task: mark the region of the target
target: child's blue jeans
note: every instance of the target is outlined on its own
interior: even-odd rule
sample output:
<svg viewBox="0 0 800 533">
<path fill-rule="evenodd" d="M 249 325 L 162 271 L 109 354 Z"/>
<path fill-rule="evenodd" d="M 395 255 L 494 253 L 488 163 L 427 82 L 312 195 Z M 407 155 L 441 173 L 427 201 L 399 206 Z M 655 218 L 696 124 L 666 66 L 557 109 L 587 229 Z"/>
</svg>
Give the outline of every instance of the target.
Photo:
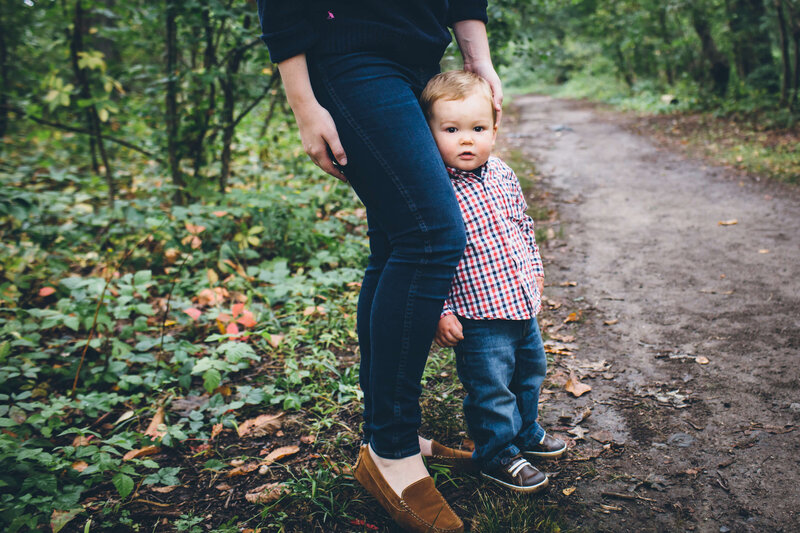
<svg viewBox="0 0 800 533">
<path fill-rule="evenodd" d="M 455 348 L 458 374 L 467 393 L 464 403 L 464 411 L 469 433 L 475 444 L 474 459 L 483 470 L 490 470 L 505 464 L 514 456 L 540 442 L 546 433 L 537 421 L 539 392 L 546 374 L 546 355 L 536 319 L 524 320 L 473 320 L 460 317 L 464 338 Z"/>
</svg>

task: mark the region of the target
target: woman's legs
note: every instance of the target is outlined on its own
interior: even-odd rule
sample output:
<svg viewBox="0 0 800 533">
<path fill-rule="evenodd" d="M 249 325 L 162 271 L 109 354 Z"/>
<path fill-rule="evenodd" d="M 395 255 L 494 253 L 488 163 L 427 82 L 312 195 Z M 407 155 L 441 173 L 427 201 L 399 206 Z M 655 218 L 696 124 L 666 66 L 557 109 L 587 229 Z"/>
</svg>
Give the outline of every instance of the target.
<svg viewBox="0 0 800 533">
<path fill-rule="evenodd" d="M 347 177 L 367 208 L 370 227 L 371 257 L 362 287 L 358 313 L 360 342 L 362 351 L 362 386 L 366 397 L 365 434 L 378 457 L 399 459 L 419 454 L 418 429 L 420 422 L 419 396 L 421 376 L 444 299 L 448 293 L 452 277 L 465 245 L 464 229 L 460 211 L 439 154 L 417 101 L 417 94 L 434 70 L 410 70 L 385 59 L 365 54 L 312 59 L 312 79 L 317 97 L 333 116 L 348 157 Z"/>
</svg>

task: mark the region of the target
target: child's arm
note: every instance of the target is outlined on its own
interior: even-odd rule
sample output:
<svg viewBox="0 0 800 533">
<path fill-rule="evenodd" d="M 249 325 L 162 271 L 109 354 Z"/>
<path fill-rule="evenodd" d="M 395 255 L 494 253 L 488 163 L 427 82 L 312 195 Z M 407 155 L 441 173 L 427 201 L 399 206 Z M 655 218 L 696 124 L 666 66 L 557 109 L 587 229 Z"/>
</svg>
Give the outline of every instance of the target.
<svg viewBox="0 0 800 533">
<path fill-rule="evenodd" d="M 544 274 L 543 265 L 538 246 L 535 239 L 534 222 L 526 213 L 528 207 L 518 180 L 513 172 L 509 167 L 510 179 L 513 185 L 515 194 L 515 211 L 512 218 L 520 228 L 528 243 L 532 255 L 534 275 L 541 294 L 543 289 L 544 279 Z"/>
</svg>

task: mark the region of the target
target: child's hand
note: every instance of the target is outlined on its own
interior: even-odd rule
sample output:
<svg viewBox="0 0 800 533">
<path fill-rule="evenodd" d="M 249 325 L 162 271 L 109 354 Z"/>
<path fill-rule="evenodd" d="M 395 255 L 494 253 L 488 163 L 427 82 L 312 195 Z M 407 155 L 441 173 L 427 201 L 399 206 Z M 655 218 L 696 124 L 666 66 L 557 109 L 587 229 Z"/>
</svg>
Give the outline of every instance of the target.
<svg viewBox="0 0 800 533">
<path fill-rule="evenodd" d="M 435 337 L 435 342 L 442 347 L 452 347 L 458 344 L 464 337 L 461 323 L 455 315 L 446 315 L 440 319 Z"/>
<path fill-rule="evenodd" d="M 535 276 L 535 280 L 541 297 L 542 294 L 543 296 L 544 282 L 544 278 L 539 276 Z"/>
</svg>

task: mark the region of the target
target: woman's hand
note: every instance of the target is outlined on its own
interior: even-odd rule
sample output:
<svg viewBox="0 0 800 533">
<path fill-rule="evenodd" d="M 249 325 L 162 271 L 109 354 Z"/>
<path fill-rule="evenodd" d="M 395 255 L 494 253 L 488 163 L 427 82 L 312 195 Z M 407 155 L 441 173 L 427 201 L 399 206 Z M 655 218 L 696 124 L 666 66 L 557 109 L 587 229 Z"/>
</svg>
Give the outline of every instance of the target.
<svg viewBox="0 0 800 533">
<path fill-rule="evenodd" d="M 464 59 L 464 70 L 476 73 L 487 81 L 492 89 L 494 106 L 497 111 L 497 125 L 501 120 L 503 96 L 502 84 L 492 64 L 485 25 L 481 20 L 464 20 L 455 23 L 453 27 L 455 35 Z"/>
<path fill-rule="evenodd" d="M 477 64 L 472 64 L 464 63 L 464 70 L 472 72 L 479 75 L 487 81 L 492 89 L 493 101 L 494 106 L 497 112 L 497 118 L 496 123 L 499 124 L 501 120 L 503 97 L 502 83 L 490 61 Z"/>
<path fill-rule="evenodd" d="M 347 157 L 341 144 L 335 124 L 329 112 L 319 104 L 313 92 L 309 76 L 305 54 L 301 54 L 282 61 L 278 65 L 289 104 L 293 111 L 300 133 L 303 146 L 305 151 L 316 165 L 329 174 L 343 181 L 348 181 L 341 170 L 335 167 L 338 165 L 342 167 L 347 164 Z M 331 159 L 330 153 L 336 160 Z"/>
<path fill-rule="evenodd" d="M 336 167 L 328 151 L 329 146 L 337 165 L 344 167 L 347 163 L 346 154 L 341 144 L 335 124 L 328 111 L 315 100 L 293 109 L 296 121 L 299 129 L 304 150 L 315 164 L 327 173 L 343 181 L 348 181 L 341 170 Z"/>
</svg>

